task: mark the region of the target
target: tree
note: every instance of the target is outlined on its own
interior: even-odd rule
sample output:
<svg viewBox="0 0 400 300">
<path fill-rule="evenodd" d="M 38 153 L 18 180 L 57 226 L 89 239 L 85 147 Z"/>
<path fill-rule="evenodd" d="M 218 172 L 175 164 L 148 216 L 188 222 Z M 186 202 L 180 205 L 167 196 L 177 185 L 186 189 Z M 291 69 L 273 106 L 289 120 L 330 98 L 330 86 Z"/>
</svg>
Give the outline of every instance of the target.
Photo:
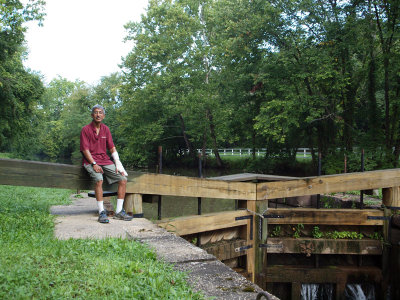
<svg viewBox="0 0 400 300">
<path fill-rule="evenodd" d="M 213 57 L 204 16 L 204 8 L 208 5 L 208 1 L 150 1 L 147 13 L 140 23 L 132 23 L 127 26 L 129 30 L 128 39 L 135 40 L 135 47 L 124 61 L 124 66 L 128 71 L 125 77 L 126 84 L 124 88 L 124 108 L 128 108 L 129 116 L 125 123 L 134 125 L 126 128 L 130 132 L 137 132 L 130 140 L 131 145 L 142 145 L 137 151 L 142 153 L 150 148 L 155 149 L 156 143 L 164 144 L 171 153 L 177 153 L 183 149 L 188 149 L 192 159 L 196 158 L 196 148 L 205 146 L 209 136 L 211 140 L 211 146 L 216 154 L 221 133 L 218 127 L 221 123 L 215 118 L 222 112 L 218 101 L 219 95 L 215 93 L 215 86 L 217 82 L 213 82 Z M 222 165 L 220 158 L 218 162 Z"/>
<path fill-rule="evenodd" d="M 132 160 L 148 161 L 157 145 L 161 144 L 171 153 L 178 153 L 181 148 L 189 149 L 193 155 L 196 148 L 213 147 L 218 162 L 217 148 L 223 146 L 267 147 L 270 154 L 288 157 L 294 161 L 297 147 L 312 147 L 314 161 L 318 150 L 326 157 L 336 154 L 337 150 L 350 152 L 359 147 L 369 147 L 375 154 L 382 143 L 386 145 L 388 158 L 395 146 L 394 164 L 400 154 L 400 126 L 399 109 L 400 81 L 396 72 L 399 67 L 399 4 L 395 1 L 325 1 L 309 0 L 241 1 L 237 0 L 203 1 L 180 0 L 170 1 L 150 1 L 147 13 L 140 22 L 127 25 L 129 31 L 128 38 L 135 42 L 135 46 L 124 61 L 125 72 L 121 96 L 121 135 L 130 136 L 126 141 L 130 150 L 136 153 Z"/>
<path fill-rule="evenodd" d="M 13 151 L 25 154 L 29 152 L 31 137 L 36 125 L 37 121 L 35 114 L 36 105 L 43 91 L 43 86 L 38 76 L 31 73 L 25 70 L 22 64 L 24 34 L 25 30 L 24 24 L 28 21 L 35 20 L 41 21 L 44 15 L 42 11 L 44 2 L 42 1 L 30 1 L 24 6 L 20 1 L 14 0 L 0 2 L 0 112 L 1 116 L 0 125 L 0 151 Z"/>
<path fill-rule="evenodd" d="M 92 89 L 83 82 L 79 81 L 71 82 L 61 76 L 52 80 L 46 88 L 46 90 L 41 100 L 39 108 L 41 119 L 39 126 L 38 140 L 40 141 L 40 147 L 38 154 L 52 161 L 64 162 L 72 160 L 76 162 L 81 159 L 81 155 L 79 151 L 79 143 L 80 131 L 83 126 L 90 122 L 90 115 L 91 107 L 95 104 Z"/>
</svg>

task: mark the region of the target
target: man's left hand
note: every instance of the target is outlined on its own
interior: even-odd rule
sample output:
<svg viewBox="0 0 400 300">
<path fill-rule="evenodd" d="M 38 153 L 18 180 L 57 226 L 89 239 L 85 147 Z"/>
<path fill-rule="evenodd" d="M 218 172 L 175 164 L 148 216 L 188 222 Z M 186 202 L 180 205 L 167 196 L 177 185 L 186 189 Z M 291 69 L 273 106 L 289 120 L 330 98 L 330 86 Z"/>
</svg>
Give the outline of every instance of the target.
<svg viewBox="0 0 400 300">
<path fill-rule="evenodd" d="M 119 172 L 124 176 L 128 176 L 128 173 L 127 173 L 122 165 L 122 163 L 118 160 L 116 160 L 115 163 L 116 167 L 116 171 L 117 173 Z"/>
</svg>

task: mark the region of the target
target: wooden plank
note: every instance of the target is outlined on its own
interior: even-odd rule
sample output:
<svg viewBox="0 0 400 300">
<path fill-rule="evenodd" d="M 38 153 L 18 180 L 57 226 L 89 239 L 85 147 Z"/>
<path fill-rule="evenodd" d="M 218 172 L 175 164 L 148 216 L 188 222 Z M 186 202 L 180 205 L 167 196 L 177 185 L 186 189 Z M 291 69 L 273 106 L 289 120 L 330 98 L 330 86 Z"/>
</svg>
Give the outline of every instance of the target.
<svg viewBox="0 0 400 300">
<path fill-rule="evenodd" d="M 377 225 L 382 226 L 384 222 L 383 220 L 368 219 L 367 216 L 378 217 L 383 217 L 385 212 L 375 209 L 327 209 L 305 208 L 269 208 L 266 215 L 272 215 L 285 216 L 282 218 L 267 218 L 268 224 L 308 224 L 331 225 Z"/>
<path fill-rule="evenodd" d="M 246 241 L 244 240 L 230 240 L 228 241 L 223 241 L 215 243 L 210 245 L 202 246 L 201 248 L 207 251 L 207 253 L 214 255 L 217 259 L 221 261 L 239 257 L 240 256 L 246 255 L 246 251 L 240 251 L 236 252 L 235 249 L 238 248 L 242 247 L 246 245 Z"/>
<path fill-rule="evenodd" d="M 282 176 L 276 175 L 261 174 L 247 173 L 242 173 L 238 174 L 235 174 L 216 177 L 209 178 L 214 180 L 233 181 L 238 181 L 242 182 L 247 181 L 259 182 L 266 181 L 281 181 L 297 179 L 299 178 L 297 177 Z"/>
<path fill-rule="evenodd" d="M 229 199 L 256 200 L 256 185 L 252 183 L 220 181 L 200 178 L 196 178 L 180 176 L 176 176 L 160 174 L 143 174 L 142 176 L 134 178 L 127 183 L 127 191 L 132 193 L 179 196 Z"/>
<path fill-rule="evenodd" d="M 168 195 L 210 198 L 256 200 L 256 185 L 252 183 L 219 181 L 215 180 L 158 174 L 152 174 L 130 171 L 128 169 L 129 174 L 127 188 L 127 193 L 139 194 Z M 27 186 L 56 188 L 79 189 L 93 189 L 93 183 L 84 169 L 80 166 L 8 159 L 0 159 L 0 184 L 6 185 Z M 104 190 L 108 190 L 115 191 L 118 185 L 108 186 L 105 182 L 103 185 Z"/>
<path fill-rule="evenodd" d="M 275 265 L 273 266 L 269 266 L 266 271 L 267 282 L 285 282 L 292 283 L 290 282 L 311 283 L 335 283 L 346 282 L 346 278 L 351 277 L 353 281 L 361 280 L 359 282 L 372 281 L 378 283 L 382 282 L 382 270 L 376 267 L 363 267 L 341 266 L 331 266 L 320 268 L 314 268 L 297 266 L 287 265 Z"/>
<path fill-rule="evenodd" d="M 296 238 L 268 238 L 267 242 L 268 248 L 265 250 L 269 253 L 295 253 L 312 254 L 340 254 L 363 255 L 382 255 L 383 249 L 382 241 L 368 239 L 362 240 L 336 239 L 324 239 L 302 238 L 294 239 Z"/>
<path fill-rule="evenodd" d="M 341 192 L 353 190 L 361 190 L 382 188 L 386 188 L 396 186 L 400 186 L 400 169 L 389 169 L 387 170 L 383 170 L 343 174 L 312 177 L 308 177 L 300 179 L 284 181 L 260 183 L 257 184 L 257 199 L 272 199 L 297 196 L 319 194 L 324 194 L 336 192 Z"/>
<path fill-rule="evenodd" d="M 30 161 L 7 159 L 0 159 L 0 184 L 5 185 L 25 186 L 72 189 L 92 189 L 92 183 L 83 168 L 78 166 Z"/>
<path fill-rule="evenodd" d="M 180 236 L 221 229 L 239 226 L 247 225 L 247 220 L 235 220 L 236 217 L 246 216 L 250 214 L 244 210 L 237 210 L 239 211 L 222 212 L 200 215 L 188 216 L 165 220 L 157 221 L 157 225 L 163 228 Z"/>
</svg>

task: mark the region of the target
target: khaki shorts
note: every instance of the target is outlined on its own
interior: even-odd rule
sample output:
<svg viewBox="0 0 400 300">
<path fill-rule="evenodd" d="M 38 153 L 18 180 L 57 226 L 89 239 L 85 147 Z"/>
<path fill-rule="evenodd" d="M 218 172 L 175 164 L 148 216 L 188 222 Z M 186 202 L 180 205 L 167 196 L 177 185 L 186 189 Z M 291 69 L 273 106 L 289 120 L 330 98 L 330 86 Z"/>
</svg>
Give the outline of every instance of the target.
<svg viewBox="0 0 400 300">
<path fill-rule="evenodd" d="M 83 166 L 87 171 L 92 179 L 96 182 L 104 180 L 103 179 L 103 174 L 106 178 L 108 183 L 111 184 L 115 183 L 120 181 L 127 180 L 127 177 L 124 176 L 119 173 L 116 173 L 116 169 L 114 164 L 110 165 L 99 165 L 102 167 L 104 174 L 95 172 L 92 165 L 88 164 Z"/>
</svg>

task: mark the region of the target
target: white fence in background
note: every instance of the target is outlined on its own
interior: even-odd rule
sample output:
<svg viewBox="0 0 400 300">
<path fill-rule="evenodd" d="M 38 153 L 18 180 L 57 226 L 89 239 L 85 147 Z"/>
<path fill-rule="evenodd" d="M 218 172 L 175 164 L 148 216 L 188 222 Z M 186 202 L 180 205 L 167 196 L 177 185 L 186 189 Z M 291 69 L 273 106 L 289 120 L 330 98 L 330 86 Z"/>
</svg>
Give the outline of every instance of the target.
<svg viewBox="0 0 400 300">
<path fill-rule="evenodd" d="M 218 149 L 220 156 L 252 156 L 253 154 L 253 149 L 251 148 L 225 148 L 223 149 Z M 297 156 L 300 157 L 309 157 L 311 156 L 311 152 L 310 148 L 298 148 L 297 152 Z M 256 149 L 255 150 L 255 155 L 258 156 L 264 156 L 266 153 L 266 148 L 258 148 Z M 205 151 L 207 155 L 213 156 L 214 154 L 212 149 L 206 149 Z M 202 153 L 202 149 L 197 149 L 197 151 L 200 155 Z"/>
</svg>

